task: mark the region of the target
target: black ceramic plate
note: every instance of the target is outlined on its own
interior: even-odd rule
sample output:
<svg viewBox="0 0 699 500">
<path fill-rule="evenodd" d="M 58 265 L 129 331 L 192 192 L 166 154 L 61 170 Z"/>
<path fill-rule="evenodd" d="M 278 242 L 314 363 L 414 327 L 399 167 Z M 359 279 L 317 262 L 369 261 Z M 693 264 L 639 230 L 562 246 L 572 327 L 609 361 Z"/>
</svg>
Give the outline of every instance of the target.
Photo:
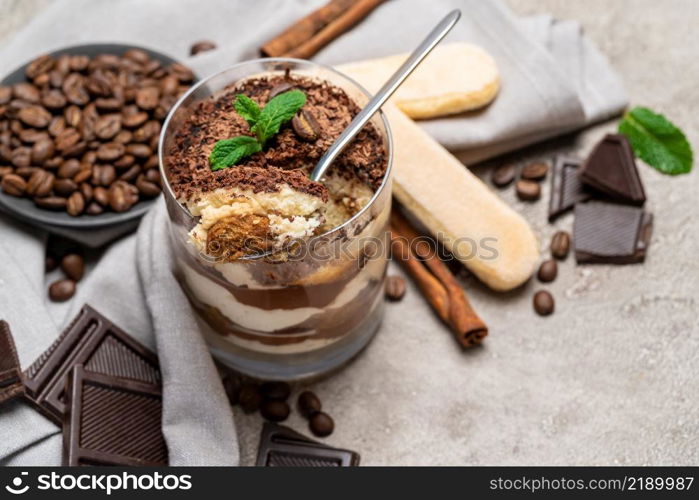
<svg viewBox="0 0 699 500">
<path fill-rule="evenodd" d="M 20 198 L 7 195 L 0 190 L 0 207 L 8 213 L 26 222 L 33 223 L 38 223 L 44 226 L 68 227 L 78 229 L 92 229 L 114 225 L 138 218 L 144 215 L 150 206 L 154 203 L 154 200 L 141 200 L 128 211 L 123 213 L 107 212 L 96 216 L 86 215 L 75 217 L 69 215 L 65 212 L 55 212 L 39 208 L 28 198 Z M 108 44 L 92 44 L 72 46 L 51 52 L 54 57 L 64 54 L 84 54 L 92 57 L 104 53 L 120 55 L 130 49 L 136 48 L 144 50 L 154 59 L 166 65 L 177 61 L 165 55 L 142 47 L 122 44 Z M 24 74 L 28 62 L 8 75 L 1 81 L 0 85 L 12 85 L 26 80 Z"/>
</svg>

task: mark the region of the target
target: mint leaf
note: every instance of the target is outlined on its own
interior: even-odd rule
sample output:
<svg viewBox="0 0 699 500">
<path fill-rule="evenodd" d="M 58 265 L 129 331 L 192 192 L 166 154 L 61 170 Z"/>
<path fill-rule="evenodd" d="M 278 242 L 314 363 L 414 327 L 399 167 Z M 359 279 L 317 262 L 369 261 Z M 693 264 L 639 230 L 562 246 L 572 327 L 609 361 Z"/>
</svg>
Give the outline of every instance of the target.
<svg viewBox="0 0 699 500">
<path fill-rule="evenodd" d="M 258 152 L 262 149 L 260 144 L 256 138 L 247 136 L 239 136 L 234 138 L 218 141 L 215 145 L 209 157 L 209 161 L 212 171 L 220 170 L 234 165 L 243 158 Z"/>
<path fill-rule="evenodd" d="M 644 107 L 636 107 L 625 114 L 617 129 L 628 138 L 636 156 L 664 174 L 675 175 L 691 172 L 693 161 L 693 152 L 683 132 L 664 116 Z"/>
<path fill-rule="evenodd" d="M 256 135 L 260 143 L 263 144 L 274 135 L 278 133 L 281 126 L 284 122 L 291 120 L 306 102 L 306 97 L 304 93 L 298 90 L 292 90 L 278 95 L 269 101 L 263 109 L 256 123 L 251 129 Z"/>
<path fill-rule="evenodd" d="M 253 127 L 257 122 L 261 114 L 261 110 L 255 101 L 243 94 L 238 94 L 234 103 L 234 106 L 239 115 L 240 115 L 246 120 L 250 127 Z"/>
</svg>

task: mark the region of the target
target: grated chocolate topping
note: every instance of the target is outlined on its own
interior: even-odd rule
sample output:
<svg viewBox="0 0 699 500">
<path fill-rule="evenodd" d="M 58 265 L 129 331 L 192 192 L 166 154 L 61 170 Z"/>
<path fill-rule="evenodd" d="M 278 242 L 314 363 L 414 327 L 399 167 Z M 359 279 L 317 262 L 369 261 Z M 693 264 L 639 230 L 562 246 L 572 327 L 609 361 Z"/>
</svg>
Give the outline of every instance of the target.
<svg viewBox="0 0 699 500">
<path fill-rule="evenodd" d="M 328 83 L 290 75 L 249 79 L 228 87 L 221 92 L 198 103 L 190 116 L 186 118 L 175 133 L 173 145 L 168 152 L 169 179 L 176 196 L 181 199 L 196 199 L 198 194 L 221 188 L 240 186 L 259 192 L 277 192 L 284 183 L 299 191 L 328 200 L 327 187 L 308 179 L 308 175 L 319 159 L 351 121 L 360 109 L 343 90 Z M 245 94 L 263 107 L 272 92 L 282 84 L 287 84 L 306 93 L 307 102 L 303 109 L 313 114 L 321 129 L 318 139 L 312 142 L 305 141 L 296 135 L 289 123 L 285 124 L 277 135 L 268 141 L 264 150 L 244 159 L 237 165 L 218 171 L 210 170 L 208 157 L 216 141 L 242 135 L 252 136 L 249 125 L 235 110 L 233 103 L 237 94 Z M 381 183 L 388 163 L 383 139 L 372 124 L 366 126 L 336 161 L 332 171 L 348 179 L 358 179 L 375 190 Z"/>
</svg>

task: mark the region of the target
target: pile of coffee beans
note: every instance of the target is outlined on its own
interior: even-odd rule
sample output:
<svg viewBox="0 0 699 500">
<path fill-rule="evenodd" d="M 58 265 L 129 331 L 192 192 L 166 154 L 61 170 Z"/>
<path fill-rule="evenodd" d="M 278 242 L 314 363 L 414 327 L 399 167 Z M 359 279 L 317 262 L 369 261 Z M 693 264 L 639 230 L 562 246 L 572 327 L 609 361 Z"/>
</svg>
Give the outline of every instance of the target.
<svg viewBox="0 0 699 500">
<path fill-rule="evenodd" d="M 537 274 L 539 281 L 546 283 L 554 281 L 557 276 L 558 270 L 558 265 L 556 260 L 565 260 L 569 254 L 571 243 L 571 239 L 569 233 L 562 231 L 558 231 L 553 235 L 550 246 L 550 250 L 552 258 L 545 261 L 541 264 Z M 535 293 L 533 300 L 533 305 L 535 310 L 539 315 L 546 316 L 552 314 L 555 309 L 555 302 L 553 296 L 547 290 L 540 290 Z"/>
<path fill-rule="evenodd" d="M 246 413 L 254 413 L 258 411 L 267 420 L 273 422 L 281 422 L 286 420 L 292 411 L 288 401 L 292 391 L 291 386 L 285 382 L 277 381 L 258 383 L 252 380 L 248 380 L 235 373 L 228 373 L 223 379 L 223 384 L 231 406 L 239 406 Z M 327 413 L 323 412 L 321 403 L 316 394 L 307 390 L 301 393 L 298 398 L 298 410 L 309 422 L 309 428 L 314 435 L 321 437 L 329 436 L 334 431 L 334 421 Z"/>
<path fill-rule="evenodd" d="M 60 240 L 55 237 L 51 237 L 49 241 L 45 263 L 45 272 L 51 272 L 60 267 L 64 275 L 64 277 L 57 280 L 50 284 L 48 291 L 49 299 L 55 302 L 63 302 L 72 298 L 76 291 L 78 282 L 83 278 L 85 270 L 85 261 L 82 250 L 76 245 L 66 240 Z"/>
<path fill-rule="evenodd" d="M 106 211 L 125 212 L 140 200 L 156 197 L 161 190 L 157 153 L 157 147 L 161 126 L 170 109 L 195 78 L 192 71 L 177 62 L 166 67 L 142 50 L 132 49 L 122 55 L 102 54 L 91 58 L 85 55 L 41 56 L 28 65 L 25 73 L 26 81 L 10 86 L 0 87 L 0 177 L 2 190 L 12 196 L 32 198 L 37 206 L 50 210 L 65 211 L 73 216 L 98 215 Z"/>
<path fill-rule="evenodd" d="M 525 201 L 535 201 L 539 199 L 541 195 L 541 183 L 546 177 L 549 170 L 549 166 L 546 162 L 537 162 L 529 163 L 520 170 L 516 163 L 506 163 L 499 166 L 492 171 L 491 180 L 494 185 L 499 188 L 505 188 L 517 179 L 515 186 L 516 193 L 519 199 Z M 517 178 L 519 172 L 519 178 Z"/>
</svg>

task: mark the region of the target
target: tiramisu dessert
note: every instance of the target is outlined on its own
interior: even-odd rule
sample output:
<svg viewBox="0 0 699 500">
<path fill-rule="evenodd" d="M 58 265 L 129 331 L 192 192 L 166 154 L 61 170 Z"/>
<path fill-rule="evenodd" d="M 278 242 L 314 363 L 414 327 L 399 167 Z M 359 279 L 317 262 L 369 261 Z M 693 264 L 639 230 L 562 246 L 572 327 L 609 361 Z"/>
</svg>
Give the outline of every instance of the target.
<svg viewBox="0 0 699 500">
<path fill-rule="evenodd" d="M 303 355 L 338 344 L 358 342 L 362 336 L 370 338 L 378 325 L 387 250 L 386 239 L 391 190 L 382 188 L 389 161 L 388 140 L 375 124 L 368 125 L 332 166 L 323 182 L 310 181 L 309 175 L 316 163 L 361 108 L 344 90 L 326 80 L 287 72 L 248 77 L 178 110 L 181 115 L 164 145 L 164 169 L 174 197 L 192 216 L 186 227 L 174 232 L 179 278 L 192 303 L 214 332 L 206 335 L 215 353 L 241 370 L 240 359 L 259 358 L 272 363 L 275 355 Z"/>
</svg>

